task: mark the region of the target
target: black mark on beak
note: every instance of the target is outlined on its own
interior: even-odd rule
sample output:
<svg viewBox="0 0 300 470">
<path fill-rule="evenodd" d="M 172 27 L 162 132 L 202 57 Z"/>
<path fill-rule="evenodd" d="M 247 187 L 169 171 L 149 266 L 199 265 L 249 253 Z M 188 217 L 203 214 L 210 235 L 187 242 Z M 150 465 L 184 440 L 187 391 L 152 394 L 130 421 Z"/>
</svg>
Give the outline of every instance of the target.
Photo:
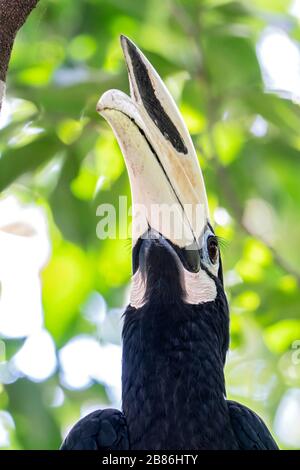
<svg viewBox="0 0 300 470">
<path fill-rule="evenodd" d="M 181 136 L 176 127 L 167 114 L 161 104 L 156 95 L 146 67 L 141 58 L 138 51 L 134 45 L 126 39 L 127 48 L 132 64 L 134 75 L 143 104 L 148 114 L 163 135 L 179 153 L 187 154 L 187 149 Z"/>
</svg>

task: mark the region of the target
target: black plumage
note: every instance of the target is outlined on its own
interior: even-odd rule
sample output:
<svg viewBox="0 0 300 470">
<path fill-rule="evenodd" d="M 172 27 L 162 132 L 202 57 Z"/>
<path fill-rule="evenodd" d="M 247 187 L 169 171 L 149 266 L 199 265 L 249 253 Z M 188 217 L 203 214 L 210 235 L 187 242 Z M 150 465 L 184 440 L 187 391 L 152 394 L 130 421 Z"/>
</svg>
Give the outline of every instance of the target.
<svg viewBox="0 0 300 470">
<path fill-rule="evenodd" d="M 88 449 L 197 450 L 278 449 L 264 423 L 256 414 L 244 406 L 226 399 L 224 368 L 229 342 L 229 310 L 223 284 L 222 264 L 217 239 L 209 222 L 206 193 L 195 152 L 187 130 L 181 121 L 179 113 L 155 71 L 139 50 L 123 36 L 121 40 L 129 72 L 131 98 L 115 90 L 108 92 L 100 99 L 97 110 L 112 124 L 120 143 L 128 167 L 133 196 L 137 195 L 146 204 L 177 203 L 177 225 L 187 227 L 189 236 L 173 237 L 170 224 L 164 232 L 157 229 L 157 220 L 147 213 L 148 229 L 133 241 L 133 274 L 138 277 L 137 294 L 124 313 L 122 374 L 122 411 L 106 410 L 93 413 L 77 423 L 64 442 L 62 449 Z M 193 206 L 202 206 L 204 220 L 199 231 L 194 217 L 185 212 L 184 202 Z"/>
<path fill-rule="evenodd" d="M 93 411 L 92 412 L 77 422 L 62 444 L 61 450 L 129 450 L 129 440 L 128 431 L 124 415 L 119 410 L 109 409 Z"/>
<path fill-rule="evenodd" d="M 239 450 L 278 450 L 277 445 L 265 424 L 258 415 L 247 407 L 236 402 L 228 400 L 227 403 L 230 414 L 231 425 L 236 437 L 238 444 Z"/>
<path fill-rule="evenodd" d="M 129 449 L 159 450 L 244 449 L 277 449 L 276 445 L 262 420 L 253 412 L 244 406 L 225 399 L 225 385 L 223 369 L 229 341 L 229 321 L 228 306 L 221 279 L 216 277 L 217 296 L 215 301 L 199 305 L 187 305 L 184 301 L 185 292 L 181 280 L 180 270 L 175 257 L 157 240 L 148 251 L 146 304 L 139 310 L 129 306 L 125 312 L 123 335 L 123 371 L 122 375 L 123 413 L 116 410 L 106 410 L 92 413 L 77 423 L 63 444 L 62 449 Z"/>
</svg>

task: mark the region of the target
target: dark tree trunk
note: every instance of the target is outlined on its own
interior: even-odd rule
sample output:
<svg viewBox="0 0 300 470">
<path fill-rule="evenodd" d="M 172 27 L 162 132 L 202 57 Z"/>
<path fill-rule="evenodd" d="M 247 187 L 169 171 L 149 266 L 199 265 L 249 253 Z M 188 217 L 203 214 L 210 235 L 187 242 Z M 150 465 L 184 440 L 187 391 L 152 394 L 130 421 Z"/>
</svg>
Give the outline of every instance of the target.
<svg viewBox="0 0 300 470">
<path fill-rule="evenodd" d="M 0 110 L 5 87 L 6 76 L 10 59 L 12 49 L 15 38 L 18 31 L 22 26 L 31 12 L 35 7 L 39 0 L 0 0 Z"/>
</svg>

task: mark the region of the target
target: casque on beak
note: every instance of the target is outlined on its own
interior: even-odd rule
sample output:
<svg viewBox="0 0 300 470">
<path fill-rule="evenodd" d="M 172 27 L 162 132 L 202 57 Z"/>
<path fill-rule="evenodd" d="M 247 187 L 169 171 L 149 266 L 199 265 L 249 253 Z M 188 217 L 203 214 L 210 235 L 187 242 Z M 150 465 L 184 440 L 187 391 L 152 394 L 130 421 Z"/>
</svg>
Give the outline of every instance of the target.
<svg viewBox="0 0 300 470">
<path fill-rule="evenodd" d="M 128 70 L 130 89 L 130 97 L 119 90 L 110 90 L 103 94 L 97 105 L 97 110 L 110 124 L 116 136 L 122 151 L 129 176 L 132 195 L 133 211 L 132 237 L 134 246 L 146 233 L 158 233 L 180 250 L 184 252 L 187 259 L 187 265 L 190 271 L 197 272 L 200 267 L 199 249 L 201 249 L 203 233 L 209 219 L 209 214 L 205 186 L 194 146 L 186 126 L 174 101 L 158 74 L 140 50 L 126 36 L 121 36 L 121 42 Z M 198 252 L 197 256 L 189 254 L 189 250 L 193 253 Z"/>
</svg>

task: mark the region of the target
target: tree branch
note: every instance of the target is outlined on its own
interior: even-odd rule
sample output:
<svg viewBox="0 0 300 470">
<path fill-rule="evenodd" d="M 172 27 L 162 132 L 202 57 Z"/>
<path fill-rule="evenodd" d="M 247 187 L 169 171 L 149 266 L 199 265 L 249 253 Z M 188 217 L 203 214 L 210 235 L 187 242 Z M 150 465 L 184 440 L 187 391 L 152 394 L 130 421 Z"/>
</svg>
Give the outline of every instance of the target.
<svg viewBox="0 0 300 470">
<path fill-rule="evenodd" d="M 17 33 L 24 23 L 31 12 L 36 6 L 39 0 L 0 0 L 0 111 L 5 89 L 5 84 L 8 67 L 14 42 Z"/>
<path fill-rule="evenodd" d="M 223 193 L 232 210 L 235 220 L 242 230 L 252 237 L 255 238 L 264 244 L 272 254 L 274 262 L 285 272 L 295 278 L 300 287 L 300 273 L 284 258 L 279 254 L 272 244 L 261 235 L 254 231 L 244 222 L 243 215 L 243 207 L 239 203 L 238 196 L 233 188 L 226 168 L 219 164 L 217 155 L 214 155 L 211 161 L 213 162 L 220 188 L 222 188 Z"/>
</svg>

